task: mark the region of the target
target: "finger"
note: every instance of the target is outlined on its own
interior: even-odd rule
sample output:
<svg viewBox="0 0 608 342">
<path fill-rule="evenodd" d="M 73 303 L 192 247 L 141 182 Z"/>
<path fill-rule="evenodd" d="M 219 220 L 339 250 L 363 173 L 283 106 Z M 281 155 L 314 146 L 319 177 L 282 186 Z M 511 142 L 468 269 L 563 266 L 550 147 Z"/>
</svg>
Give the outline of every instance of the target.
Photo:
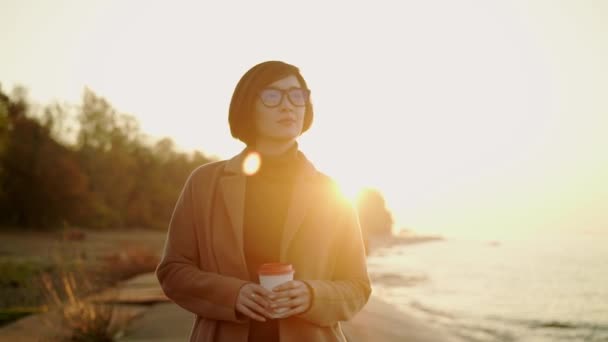
<svg viewBox="0 0 608 342">
<path fill-rule="evenodd" d="M 292 289 L 280 291 L 275 293 L 275 297 L 274 300 L 285 298 L 290 298 L 302 296 L 307 294 L 307 293 L 306 289 L 302 288 L 295 288 L 297 289 Z"/>
<path fill-rule="evenodd" d="M 281 319 L 286 318 L 291 316 L 299 314 L 304 312 L 306 308 L 307 307 L 303 305 L 299 305 L 299 306 L 293 308 L 289 310 L 282 313 L 275 314 L 274 318 Z"/>
<path fill-rule="evenodd" d="M 253 293 L 249 296 L 251 300 L 259 305 L 264 308 L 267 309 L 270 307 L 271 302 L 262 295 L 260 294 Z"/>
<path fill-rule="evenodd" d="M 256 284 L 252 284 L 252 288 L 253 292 L 265 298 L 270 298 L 274 296 L 275 294 L 271 291 L 265 288 L 260 285 Z"/>
<path fill-rule="evenodd" d="M 306 304 L 310 301 L 308 296 L 301 296 L 299 297 L 293 298 L 290 300 L 280 301 L 276 301 L 272 303 L 270 307 L 274 310 L 284 308 L 291 308 Z"/>
<path fill-rule="evenodd" d="M 265 318 L 257 314 L 241 303 L 238 303 L 236 307 L 238 311 L 244 314 L 250 318 L 256 320 L 256 321 L 265 322 L 266 320 Z"/>
<path fill-rule="evenodd" d="M 258 314 L 263 315 L 267 317 L 271 317 L 271 313 L 264 307 L 253 300 L 248 298 L 245 302 L 245 306 L 246 306 L 252 311 Z"/>
<path fill-rule="evenodd" d="M 300 285 L 304 285 L 299 283 L 301 282 L 295 281 L 288 281 L 288 282 L 281 284 L 273 288 L 274 293 L 275 292 L 278 292 L 296 288 L 300 287 Z"/>
</svg>

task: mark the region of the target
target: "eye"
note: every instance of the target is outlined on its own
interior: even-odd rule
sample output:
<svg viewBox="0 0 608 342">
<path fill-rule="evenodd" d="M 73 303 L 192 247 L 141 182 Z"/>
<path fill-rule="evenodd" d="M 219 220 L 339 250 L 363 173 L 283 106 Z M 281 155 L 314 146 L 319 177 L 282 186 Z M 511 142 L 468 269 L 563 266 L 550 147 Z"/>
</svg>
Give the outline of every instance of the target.
<svg viewBox="0 0 608 342">
<path fill-rule="evenodd" d="M 281 97 L 281 93 L 279 90 L 273 89 L 264 89 L 263 91 L 262 89 L 261 95 L 264 99 L 271 100 L 277 100 Z"/>
<path fill-rule="evenodd" d="M 289 92 L 289 96 L 295 99 L 303 100 L 305 97 L 304 90 L 302 89 L 291 89 Z"/>
</svg>

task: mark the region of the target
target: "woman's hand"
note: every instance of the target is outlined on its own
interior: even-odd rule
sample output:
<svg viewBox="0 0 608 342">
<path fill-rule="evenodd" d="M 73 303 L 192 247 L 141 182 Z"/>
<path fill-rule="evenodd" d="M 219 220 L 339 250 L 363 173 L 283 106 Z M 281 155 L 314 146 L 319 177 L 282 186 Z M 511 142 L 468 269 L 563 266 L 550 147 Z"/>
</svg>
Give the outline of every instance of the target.
<svg viewBox="0 0 608 342">
<path fill-rule="evenodd" d="M 273 318 L 285 318 L 305 312 L 311 305 L 311 295 L 309 287 L 304 282 L 297 280 L 293 280 L 280 285 L 272 289 L 275 295 L 272 301 L 270 307 L 273 310 L 284 308 L 288 309 L 287 311 L 275 314 Z"/>
<path fill-rule="evenodd" d="M 272 318 L 272 315 L 270 311 L 270 298 L 277 296 L 270 291 L 257 284 L 250 283 L 241 287 L 237 298 L 236 311 L 252 319 L 263 322 L 266 321 L 265 317 Z"/>
</svg>

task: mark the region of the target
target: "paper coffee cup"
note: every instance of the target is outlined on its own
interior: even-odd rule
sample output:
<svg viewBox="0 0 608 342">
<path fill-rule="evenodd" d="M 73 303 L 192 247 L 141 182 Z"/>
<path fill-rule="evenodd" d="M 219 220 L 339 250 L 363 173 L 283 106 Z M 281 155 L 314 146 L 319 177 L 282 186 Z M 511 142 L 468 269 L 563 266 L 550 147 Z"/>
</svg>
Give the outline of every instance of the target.
<svg viewBox="0 0 608 342">
<path fill-rule="evenodd" d="M 259 281 L 261 286 L 271 291 L 275 287 L 279 285 L 292 280 L 295 272 L 292 265 L 285 263 L 265 263 L 267 264 L 262 264 L 258 270 Z M 282 313 L 290 309 L 287 308 L 274 309 L 276 314 Z M 288 301 L 287 297 L 280 300 L 283 301 Z"/>
</svg>

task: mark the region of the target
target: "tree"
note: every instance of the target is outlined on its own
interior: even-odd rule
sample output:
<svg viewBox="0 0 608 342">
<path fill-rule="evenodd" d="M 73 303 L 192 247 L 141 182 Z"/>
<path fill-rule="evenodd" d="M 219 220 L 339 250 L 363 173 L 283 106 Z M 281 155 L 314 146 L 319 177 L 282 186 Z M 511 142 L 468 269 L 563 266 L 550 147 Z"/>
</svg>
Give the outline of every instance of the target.
<svg viewBox="0 0 608 342">
<path fill-rule="evenodd" d="M 8 129 L 3 132 L 6 137 L 0 161 L 2 198 L 0 202 L 0 207 L 5 214 L 1 219 L 5 224 L 34 227 L 55 225 L 64 221 L 75 219 L 81 211 L 82 199 L 85 195 L 86 179 L 79 166 L 74 154 L 52 139 L 47 129 L 34 119 L 27 116 L 29 106 L 24 96 L 18 96 L 15 100 L 2 95 L 2 107 L 7 109 Z"/>
<path fill-rule="evenodd" d="M 1 86 L 0 89 L 0 209 L 3 202 L 7 200 L 7 196 L 3 185 L 6 180 L 6 173 L 4 169 L 4 164 L 5 156 L 7 148 L 9 135 L 9 113 L 8 109 L 9 105 L 9 97 L 3 93 Z"/>
<path fill-rule="evenodd" d="M 135 177 L 137 168 L 136 162 L 132 155 L 140 146 L 139 138 L 140 134 L 138 124 L 133 117 L 123 114 L 118 114 L 106 100 L 98 96 L 89 90 L 85 89 L 82 104 L 79 109 L 78 120 L 80 125 L 77 137 L 77 149 L 81 165 L 89 177 L 89 186 L 88 191 L 91 197 L 91 208 L 89 223 L 97 227 L 122 226 L 126 223 L 125 210 L 130 200 L 130 196 L 137 181 Z"/>
<path fill-rule="evenodd" d="M 364 235 L 367 236 L 378 234 L 392 234 L 393 217 L 386 207 L 384 198 L 378 189 L 366 188 L 359 193 L 357 200 L 357 208 L 360 222 Z"/>
<path fill-rule="evenodd" d="M 137 121 L 130 115 L 119 113 L 105 100 L 86 88 L 81 105 L 76 106 L 54 105 L 44 108 L 43 115 L 32 115 L 25 88 L 18 88 L 11 97 L 0 92 L 0 213 L 0 223 L 17 226 L 52 227 L 66 223 L 98 228 L 141 227 L 166 228 L 174 206 L 185 180 L 194 168 L 211 160 L 199 152 L 189 154 L 176 152 L 174 142 L 166 137 L 153 144 L 145 143 Z M 77 124 L 78 130 L 70 131 L 73 118 Z"/>
</svg>

